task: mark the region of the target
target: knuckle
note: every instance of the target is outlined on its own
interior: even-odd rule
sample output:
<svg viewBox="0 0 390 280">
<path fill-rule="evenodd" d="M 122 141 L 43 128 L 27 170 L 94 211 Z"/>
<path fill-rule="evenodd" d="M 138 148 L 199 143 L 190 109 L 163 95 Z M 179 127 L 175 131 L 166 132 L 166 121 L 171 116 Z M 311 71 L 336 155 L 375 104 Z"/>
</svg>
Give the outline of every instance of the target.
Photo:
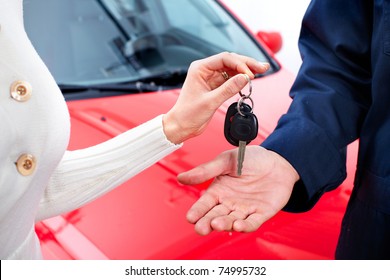
<svg viewBox="0 0 390 280">
<path fill-rule="evenodd" d="M 224 51 L 219 54 L 222 56 L 226 56 L 230 55 L 230 52 L 226 51 Z"/>
<path fill-rule="evenodd" d="M 194 60 L 196 61 L 192 61 L 189 66 L 189 71 L 191 71 L 195 69 L 198 69 L 200 66 L 202 62 L 202 60 Z"/>
<path fill-rule="evenodd" d="M 237 93 L 241 89 L 241 85 L 237 79 L 232 79 L 228 82 L 230 83 L 225 83 L 225 88 L 224 93 L 229 96 L 231 96 Z"/>
<path fill-rule="evenodd" d="M 231 95 L 237 93 L 235 92 L 236 90 L 236 83 L 234 82 L 230 82 L 232 83 L 226 83 L 225 88 L 223 92 L 226 94 L 224 95 Z"/>
</svg>

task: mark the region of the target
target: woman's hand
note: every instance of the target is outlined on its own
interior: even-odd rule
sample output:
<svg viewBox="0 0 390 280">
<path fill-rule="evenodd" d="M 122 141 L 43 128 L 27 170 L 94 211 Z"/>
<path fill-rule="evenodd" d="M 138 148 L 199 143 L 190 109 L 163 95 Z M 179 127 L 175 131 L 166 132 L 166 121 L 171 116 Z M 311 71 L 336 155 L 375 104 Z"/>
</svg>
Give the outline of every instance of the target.
<svg viewBox="0 0 390 280">
<path fill-rule="evenodd" d="M 269 64 L 259 62 L 252 58 L 232 53 L 225 52 L 200 60 L 195 61 L 190 65 L 188 73 L 179 97 L 176 103 L 168 113 L 163 118 L 163 123 L 164 131 L 167 137 L 172 143 L 179 144 L 190 138 L 200 135 L 205 129 L 216 110 L 227 100 L 243 89 L 248 82 L 247 78 L 254 79 L 254 74 L 266 72 L 269 68 Z"/>
</svg>

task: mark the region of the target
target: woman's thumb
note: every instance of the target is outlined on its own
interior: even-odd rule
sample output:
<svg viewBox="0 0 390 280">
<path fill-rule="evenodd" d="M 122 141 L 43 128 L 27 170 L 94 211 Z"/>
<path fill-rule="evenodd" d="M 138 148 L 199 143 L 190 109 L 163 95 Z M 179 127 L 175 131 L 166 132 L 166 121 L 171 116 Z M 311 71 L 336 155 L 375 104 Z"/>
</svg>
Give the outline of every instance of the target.
<svg viewBox="0 0 390 280">
<path fill-rule="evenodd" d="M 217 101 L 221 104 L 227 100 L 232 97 L 244 88 L 250 80 L 249 76 L 245 74 L 239 74 L 230 78 L 223 84 L 221 86 L 214 90 L 216 95 L 217 95 Z"/>
</svg>

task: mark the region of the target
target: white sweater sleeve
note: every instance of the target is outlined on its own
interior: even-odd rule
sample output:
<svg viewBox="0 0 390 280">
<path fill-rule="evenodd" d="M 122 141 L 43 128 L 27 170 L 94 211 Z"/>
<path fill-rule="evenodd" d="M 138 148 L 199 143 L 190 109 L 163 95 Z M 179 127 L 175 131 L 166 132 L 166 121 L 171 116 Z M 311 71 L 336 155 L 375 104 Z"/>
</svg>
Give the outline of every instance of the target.
<svg viewBox="0 0 390 280">
<path fill-rule="evenodd" d="M 85 149 L 73 151 L 66 151 L 65 155 L 51 177 L 49 184 L 40 203 L 37 220 L 41 220 L 76 209 L 101 196 L 158 161 L 169 154 L 181 147 L 181 145 L 176 145 L 167 140 L 162 128 L 162 116 L 159 116 L 139 126 L 121 134 L 103 143 Z"/>
</svg>

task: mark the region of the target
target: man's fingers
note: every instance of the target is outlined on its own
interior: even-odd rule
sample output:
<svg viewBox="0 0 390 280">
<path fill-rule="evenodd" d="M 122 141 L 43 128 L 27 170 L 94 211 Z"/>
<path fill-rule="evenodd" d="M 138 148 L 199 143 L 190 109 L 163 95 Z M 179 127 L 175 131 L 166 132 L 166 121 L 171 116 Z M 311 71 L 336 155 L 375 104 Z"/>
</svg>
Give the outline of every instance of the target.
<svg viewBox="0 0 390 280">
<path fill-rule="evenodd" d="M 211 223 L 216 217 L 224 216 L 228 215 L 231 211 L 225 206 L 220 204 L 213 207 L 202 217 L 196 222 L 195 228 L 196 232 L 202 235 L 206 235 L 210 233 L 213 230 L 215 230 Z"/>
<path fill-rule="evenodd" d="M 185 185 L 195 185 L 203 183 L 209 180 L 214 177 L 214 172 L 211 171 L 208 167 L 209 163 L 205 163 L 205 164 L 200 165 L 188 171 L 178 174 L 177 178 L 179 182 Z"/>
<path fill-rule="evenodd" d="M 187 220 L 191 223 L 196 223 L 203 217 L 214 207 L 219 203 L 217 197 L 207 192 L 203 195 L 202 195 L 196 203 L 194 203 L 187 213 Z"/>
<path fill-rule="evenodd" d="M 187 185 L 194 185 L 203 183 L 222 174 L 229 173 L 231 168 L 230 164 L 229 155 L 228 153 L 223 153 L 211 161 L 200 165 L 186 172 L 179 174 L 177 178 L 180 183 Z"/>
<path fill-rule="evenodd" d="M 218 205 L 213 209 L 206 215 L 198 220 L 195 225 L 196 232 L 202 235 L 206 235 L 213 231 L 225 231 L 248 232 L 253 232 L 257 230 L 267 219 L 265 216 L 259 213 L 255 213 L 248 215 L 243 212 L 238 211 L 234 211 L 230 212 L 230 210 L 222 205 Z"/>
<path fill-rule="evenodd" d="M 233 230 L 233 225 L 237 220 L 241 220 L 245 219 L 248 215 L 241 211 L 237 210 L 236 211 L 232 211 L 227 215 L 216 217 L 211 221 L 211 226 L 214 230 L 221 231 L 229 231 Z"/>
<path fill-rule="evenodd" d="M 265 216 L 259 213 L 255 213 L 250 215 L 245 219 L 239 219 L 234 222 L 233 226 L 233 230 L 239 232 L 252 232 L 257 230 L 267 219 Z"/>
</svg>

